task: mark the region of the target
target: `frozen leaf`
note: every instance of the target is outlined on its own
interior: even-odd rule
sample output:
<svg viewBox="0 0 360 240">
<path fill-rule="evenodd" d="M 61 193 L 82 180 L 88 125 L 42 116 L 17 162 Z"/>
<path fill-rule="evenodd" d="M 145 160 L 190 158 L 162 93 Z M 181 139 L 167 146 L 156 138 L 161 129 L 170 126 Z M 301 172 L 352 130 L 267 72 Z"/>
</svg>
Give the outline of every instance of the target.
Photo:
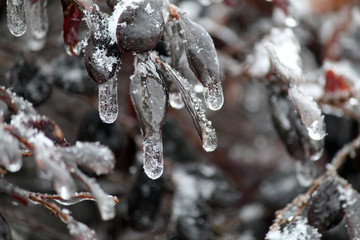
<svg viewBox="0 0 360 240">
<path fill-rule="evenodd" d="M 28 0 L 27 17 L 27 23 L 30 31 L 33 36 L 37 39 L 44 39 L 48 31 L 49 25 L 48 21 L 47 8 L 47 4 L 48 0 L 30 0 L 29 2 Z"/>
<path fill-rule="evenodd" d="M 100 214 L 103 220 L 109 220 L 115 217 L 115 203 L 111 196 L 107 195 L 101 188 L 98 183 L 94 179 L 87 176 L 77 169 L 75 169 L 75 174 L 80 180 L 89 190 L 93 195 L 97 202 L 98 207 L 100 212 Z"/>
<path fill-rule="evenodd" d="M 351 95 L 350 87 L 349 86 L 345 81 L 343 77 L 339 76 L 331 70 L 330 70 L 326 72 L 325 77 L 325 83 L 323 99 L 327 102 L 335 101 L 340 101 L 349 99 Z"/>
<path fill-rule="evenodd" d="M 18 96 L 14 93 L 9 90 L 4 88 L 5 87 L 0 87 L 0 100 L 6 103 L 11 110 L 17 113 L 18 112 L 23 112 L 26 114 L 31 115 L 35 115 L 37 114 L 31 103 Z"/>
<path fill-rule="evenodd" d="M 184 14 L 180 14 L 181 33 L 183 34 L 186 53 L 189 65 L 191 69 L 205 88 L 204 93 L 204 98 L 208 108 L 214 111 L 218 110 L 222 107 L 224 99 L 220 79 L 220 68 L 215 46 L 210 36 L 204 28 L 198 24 L 192 21 Z"/>
<path fill-rule="evenodd" d="M 248 60 L 250 65 L 249 70 L 250 75 L 259 78 L 264 77 L 271 70 L 271 66 L 281 75 L 286 84 L 297 84 L 303 81 L 304 75 L 303 77 L 302 63 L 300 53 L 301 47 L 292 30 L 288 28 L 282 29 L 274 28 L 269 35 L 263 38 L 260 43 L 256 43 L 254 55 Z"/>
<path fill-rule="evenodd" d="M 167 94 L 165 84 L 162 78 L 157 72 L 154 62 L 146 55 L 139 55 L 135 63 L 135 73 L 131 76 L 130 93 L 131 99 L 141 125 L 142 133 L 144 137 L 144 168 L 149 177 L 155 179 L 161 176 L 163 169 L 162 143 L 161 132 L 162 125 L 166 116 L 168 95 Z"/>
<path fill-rule="evenodd" d="M 99 11 L 95 13 L 86 15 L 86 21 L 90 31 L 85 50 L 85 65 L 90 77 L 98 84 L 102 84 L 116 77 L 121 61 L 121 53 L 118 49 L 115 43 L 112 42 L 112 38 L 109 34 L 108 29 L 109 20 L 107 16 Z"/>
<path fill-rule="evenodd" d="M 79 33 L 79 25 L 82 19 L 83 15 L 76 4 L 75 4 L 70 0 L 61 0 L 62 5 L 63 9 L 63 37 L 65 45 L 66 54 L 75 56 L 80 54 L 81 46 L 78 35 Z"/>
<path fill-rule="evenodd" d="M 162 64 L 166 67 L 168 77 L 170 77 L 177 85 L 179 90 L 180 90 L 183 101 L 188 111 L 192 117 L 198 133 L 201 138 L 203 142 L 203 146 L 204 150 L 210 152 L 215 150 L 217 146 L 217 139 L 215 130 L 212 125 L 211 121 L 208 120 L 205 114 L 205 110 L 202 108 L 202 104 L 201 100 L 197 97 L 193 86 L 183 77 L 175 70 L 165 63 Z"/>
<path fill-rule="evenodd" d="M 321 235 L 317 230 L 317 229 L 309 225 L 308 224 L 306 219 L 301 217 L 298 217 L 295 221 L 288 224 L 281 230 L 271 230 L 268 232 L 266 236 L 266 240 L 315 240 L 319 240 L 321 239 Z"/>
<path fill-rule="evenodd" d="M 321 232 L 328 230 L 334 227 L 341 222 L 344 215 L 344 211 L 342 207 L 343 203 L 340 199 L 340 193 L 337 188 L 338 183 L 332 177 L 328 177 L 312 194 L 308 206 L 308 220 L 309 224 L 317 228 Z"/>
<path fill-rule="evenodd" d="M 326 134 L 325 129 L 325 125 L 324 120 L 319 107 L 315 101 L 309 96 L 300 91 L 297 87 L 291 87 L 289 90 L 289 95 L 296 108 L 296 109 L 300 116 L 302 124 L 307 128 L 309 136 L 314 140 L 320 140 L 324 138 Z"/>
<path fill-rule="evenodd" d="M 323 151 L 324 143 L 324 139 L 315 140 L 309 136 L 308 130 L 302 123 L 294 105 L 289 99 L 288 92 L 280 85 L 276 83 L 271 83 L 267 85 L 270 110 L 274 126 L 285 145 L 288 151 L 294 158 L 302 161 L 317 160 L 321 157 Z"/>
<path fill-rule="evenodd" d="M 96 240 L 98 239 L 94 230 L 91 229 L 86 225 L 82 223 L 77 221 L 71 217 L 68 217 L 67 222 L 67 226 L 71 235 L 75 237 L 76 240 Z"/>
<path fill-rule="evenodd" d="M 164 18 L 162 12 L 165 3 L 161 0 L 138 0 L 136 1 L 128 1 L 124 3 L 123 10 L 118 20 L 116 31 L 117 42 L 120 49 L 124 51 L 131 51 L 139 53 L 149 51 L 155 47 L 157 43 L 161 40 L 163 32 Z"/>
<path fill-rule="evenodd" d="M 22 155 L 21 153 L 19 144 L 17 140 L 12 135 L 7 132 L 6 133 L 3 129 L 4 125 L 0 124 L 0 150 L 1 154 L 0 159 L 0 165 L 4 166 L 8 171 L 15 172 L 19 170 L 22 166 Z"/>
<path fill-rule="evenodd" d="M 67 165 L 76 167 L 76 165 L 84 167 L 94 172 L 98 175 L 110 173 L 114 167 L 115 163 L 115 159 L 113 154 L 110 149 L 102 145 L 95 143 L 77 142 L 75 146 L 63 148 L 58 147 L 56 151 L 60 154 L 62 159 L 67 163 Z"/>
<path fill-rule="evenodd" d="M 287 15 L 289 14 L 288 11 L 288 0 L 273 0 L 273 4 L 279 8 Z"/>
<path fill-rule="evenodd" d="M 10 31 L 14 36 L 18 37 L 24 34 L 25 33 L 27 28 L 25 16 L 25 0 L 7 0 L 7 25 Z"/>
</svg>

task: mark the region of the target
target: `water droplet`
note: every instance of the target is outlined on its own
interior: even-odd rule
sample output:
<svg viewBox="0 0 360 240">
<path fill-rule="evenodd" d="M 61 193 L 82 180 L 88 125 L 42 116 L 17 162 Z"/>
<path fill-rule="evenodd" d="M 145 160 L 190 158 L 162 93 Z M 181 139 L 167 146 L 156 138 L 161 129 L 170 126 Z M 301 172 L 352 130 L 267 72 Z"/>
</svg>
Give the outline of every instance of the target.
<svg viewBox="0 0 360 240">
<path fill-rule="evenodd" d="M 161 136 L 159 132 L 154 132 L 156 133 L 151 133 L 145 136 L 143 145 L 144 157 L 144 170 L 148 177 L 152 179 L 156 179 L 160 177 L 162 175 L 163 171 L 163 149 Z"/>
<path fill-rule="evenodd" d="M 308 132 L 310 137 L 314 140 L 320 140 L 324 138 L 326 134 L 326 132 L 324 130 L 324 122 L 322 121 L 316 120 L 309 126 L 311 127 L 307 127 Z"/>
<path fill-rule="evenodd" d="M 210 87 L 205 87 L 204 94 L 204 96 L 205 102 L 208 108 L 213 111 L 219 110 L 222 106 L 224 102 L 224 98 L 222 88 L 220 84 L 217 84 L 216 87 L 208 88 Z"/>
<path fill-rule="evenodd" d="M 14 36 L 18 37 L 24 34 L 25 33 L 27 28 L 25 14 L 25 9 L 24 0 L 7 0 L 7 25 L 10 31 Z"/>
<path fill-rule="evenodd" d="M 70 187 L 57 181 L 54 181 L 54 187 L 55 189 L 58 193 L 62 199 L 69 200 L 74 192 Z"/>
<path fill-rule="evenodd" d="M 310 156 L 310 158 L 312 161 L 316 161 L 319 160 L 323 153 L 323 150 L 325 149 L 321 148 L 318 152 L 316 152 Z"/>
<path fill-rule="evenodd" d="M 311 185 L 315 178 L 317 173 L 316 171 L 316 167 L 313 161 L 304 161 L 306 162 L 297 161 L 296 164 L 296 174 L 298 181 L 302 186 L 307 187 Z"/>
<path fill-rule="evenodd" d="M 19 171 L 22 166 L 22 159 L 20 158 L 14 158 L 16 159 L 12 159 L 9 163 L 6 169 L 11 172 L 15 172 Z"/>
<path fill-rule="evenodd" d="M 171 106 L 172 107 L 176 109 L 180 109 L 184 108 L 185 105 L 182 99 L 181 93 L 176 91 L 177 92 L 173 92 L 169 93 L 169 102 Z"/>
<path fill-rule="evenodd" d="M 292 17 L 288 16 L 289 17 L 286 17 L 285 21 L 285 25 L 288 27 L 292 28 L 297 26 L 298 24 L 296 20 Z"/>
<path fill-rule="evenodd" d="M 203 149 L 208 152 L 211 152 L 215 150 L 217 146 L 217 139 L 215 130 L 213 128 L 205 127 L 204 131 L 202 134 L 203 145 Z"/>
<path fill-rule="evenodd" d="M 111 79 L 105 83 L 99 85 L 99 90 L 98 94 L 99 98 L 99 114 L 102 121 L 106 123 L 113 123 L 117 118 L 118 114 L 118 110 L 117 89 L 117 81 L 116 76 Z"/>
<path fill-rule="evenodd" d="M 78 56 L 81 52 L 82 47 L 81 42 L 78 42 L 76 45 L 72 46 L 71 46 L 67 44 L 65 44 L 65 52 L 70 56 Z"/>
</svg>

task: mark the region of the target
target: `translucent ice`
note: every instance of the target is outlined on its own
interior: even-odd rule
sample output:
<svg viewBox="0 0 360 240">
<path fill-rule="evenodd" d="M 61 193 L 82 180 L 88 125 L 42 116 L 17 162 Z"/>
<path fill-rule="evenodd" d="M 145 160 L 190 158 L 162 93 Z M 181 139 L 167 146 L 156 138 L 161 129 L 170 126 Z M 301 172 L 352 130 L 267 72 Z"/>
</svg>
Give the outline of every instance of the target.
<svg viewBox="0 0 360 240">
<path fill-rule="evenodd" d="M 169 93 L 169 102 L 170 106 L 176 109 L 181 109 L 185 106 L 181 96 L 181 93 L 177 91 L 175 92 L 173 92 Z"/>
<path fill-rule="evenodd" d="M 205 102 L 208 108 L 213 111 L 219 110 L 222 106 L 224 102 L 224 98 L 222 88 L 220 83 L 217 83 L 215 87 L 213 88 L 205 87 L 204 94 L 204 96 Z"/>
<path fill-rule="evenodd" d="M 98 91 L 99 103 L 98 110 L 99 108 L 99 114 L 102 121 L 106 123 L 112 123 L 117 119 L 118 113 L 117 85 L 117 81 L 116 76 L 115 77 L 104 83 L 99 85 Z"/>
<path fill-rule="evenodd" d="M 144 138 L 143 150 L 144 158 L 144 170 L 148 177 L 152 179 L 156 179 L 160 177 L 162 175 L 163 171 L 163 150 L 161 134 L 157 132 L 150 134 Z"/>
<path fill-rule="evenodd" d="M 27 28 L 25 16 L 25 0 L 7 0 L 7 25 L 10 31 L 13 35 L 18 37 L 24 34 L 25 33 Z"/>
</svg>

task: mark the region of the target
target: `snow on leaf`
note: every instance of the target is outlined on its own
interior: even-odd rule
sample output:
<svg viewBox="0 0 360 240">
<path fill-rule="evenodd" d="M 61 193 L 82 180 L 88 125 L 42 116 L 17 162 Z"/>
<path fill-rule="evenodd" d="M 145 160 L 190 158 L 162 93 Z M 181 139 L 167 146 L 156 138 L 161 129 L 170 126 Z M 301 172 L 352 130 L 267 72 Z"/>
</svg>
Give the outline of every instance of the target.
<svg viewBox="0 0 360 240">
<path fill-rule="evenodd" d="M 100 143 L 77 142 L 75 146 L 63 148 L 58 147 L 56 150 L 61 156 L 62 160 L 66 162 L 67 165 L 72 166 L 76 166 L 76 165 L 84 167 L 94 172 L 98 175 L 110 173 L 114 167 L 115 163 L 115 158 L 113 154 L 110 149 L 105 146 L 98 144 Z"/>
<path fill-rule="evenodd" d="M 321 239 L 321 235 L 317 230 L 317 229 L 309 225 L 308 224 L 307 219 L 302 217 L 298 217 L 295 221 L 288 224 L 281 230 L 277 229 L 278 230 L 270 230 L 267 234 L 266 236 L 266 240 L 315 240 L 319 240 Z"/>
<path fill-rule="evenodd" d="M 288 84 L 290 83 L 297 84 L 303 81 L 303 76 L 302 63 L 300 53 L 301 47 L 292 30 L 288 28 L 284 29 L 273 28 L 270 34 L 262 39 L 257 45 L 256 43 L 254 55 L 248 59 L 249 65 L 249 72 L 251 76 L 259 78 L 264 76 L 271 70 L 271 66 L 275 68 L 276 72 L 280 74 Z"/>
</svg>

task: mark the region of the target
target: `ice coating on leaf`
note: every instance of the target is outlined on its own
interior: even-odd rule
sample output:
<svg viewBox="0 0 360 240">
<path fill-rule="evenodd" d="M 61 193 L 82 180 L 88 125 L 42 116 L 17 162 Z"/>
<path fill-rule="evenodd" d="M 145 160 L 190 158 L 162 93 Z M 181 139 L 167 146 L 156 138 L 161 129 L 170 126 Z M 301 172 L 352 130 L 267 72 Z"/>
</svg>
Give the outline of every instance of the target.
<svg viewBox="0 0 360 240">
<path fill-rule="evenodd" d="M 101 216 L 104 221 L 109 220 L 115 217 L 115 207 L 114 209 L 115 204 L 114 200 L 102 190 L 98 183 L 94 179 L 87 176 L 80 171 L 80 170 L 76 169 L 75 172 L 76 172 L 76 176 L 83 182 L 93 195 L 97 202 L 97 203 L 100 213 Z"/>
<path fill-rule="evenodd" d="M 265 239 L 268 240 L 319 240 L 321 239 L 321 235 L 317 230 L 317 229 L 309 225 L 308 224 L 307 219 L 302 217 L 298 217 L 295 221 L 290 223 L 286 225 L 282 231 L 278 230 L 270 230 L 267 234 Z"/>
<path fill-rule="evenodd" d="M 146 56 L 138 55 L 138 58 L 135 64 L 135 73 L 131 76 L 130 91 L 131 99 L 136 111 L 144 135 L 153 131 L 157 132 L 162 126 L 162 124 L 166 115 L 168 97 L 165 89 L 165 85 L 163 80 L 157 72 L 154 62 Z"/>
<path fill-rule="evenodd" d="M 118 90 L 117 86 L 118 84 L 116 76 L 114 77 L 108 81 L 99 85 L 98 90 L 99 106 L 98 104 L 99 115 L 102 121 L 106 123 L 113 123 L 117 119 L 118 113 Z"/>
<path fill-rule="evenodd" d="M 169 77 L 176 83 L 180 91 L 185 105 L 188 111 L 192 117 L 197 130 L 203 142 L 203 146 L 204 150 L 210 152 L 216 149 L 217 145 L 217 139 L 215 130 L 212 125 L 211 121 L 208 120 L 205 114 L 205 110 L 202 108 L 202 104 L 201 100 L 197 97 L 193 86 L 183 77 L 174 69 L 166 63 L 163 63 L 166 68 L 168 72 Z"/>
<path fill-rule="evenodd" d="M 164 21 L 162 10 L 164 3 L 162 0 L 152 0 L 142 1 L 136 0 L 138 1 L 125 1 L 117 23 L 116 34 L 117 42 L 120 49 L 126 51 L 131 51 L 140 53 L 149 51 L 155 47 L 162 37 Z"/>
<path fill-rule="evenodd" d="M 182 99 L 181 93 L 177 91 L 174 91 L 169 93 L 169 102 L 170 106 L 176 109 L 182 109 L 185 105 Z"/>
<path fill-rule="evenodd" d="M 325 125 L 324 120 L 319 107 L 315 101 L 309 96 L 300 91 L 297 87 L 291 87 L 289 90 L 289 95 L 297 110 L 300 116 L 302 124 L 307 128 L 310 137 L 315 140 L 320 140 L 324 138 L 326 134 L 325 129 Z"/>
<path fill-rule="evenodd" d="M 25 0 L 7 0 L 7 25 L 10 31 L 14 36 L 18 37 L 24 34 L 25 33 L 27 28 L 25 16 Z"/>
<path fill-rule="evenodd" d="M 182 30 L 179 32 L 183 34 L 185 49 L 188 62 L 191 69 L 195 75 L 205 88 L 204 94 L 205 102 L 209 109 L 214 111 L 218 110 L 222 107 L 224 100 L 220 79 L 220 68 L 216 50 L 213 42 L 210 36 L 204 28 L 198 24 L 190 20 L 186 15 L 181 14 L 180 23 Z"/>
<path fill-rule="evenodd" d="M 67 226 L 71 235 L 73 235 L 76 239 L 81 240 L 96 240 L 98 239 L 94 230 L 91 229 L 86 225 L 73 219 L 72 217 L 68 217 L 67 224 Z"/>
<path fill-rule="evenodd" d="M 309 224 L 317 228 L 321 232 L 331 229 L 341 222 L 343 218 L 344 214 L 343 207 L 342 209 L 343 202 L 340 197 L 340 193 L 337 187 L 339 183 L 332 176 L 325 179 L 321 184 L 311 195 L 308 205 L 308 211 L 307 216 Z"/>
<path fill-rule="evenodd" d="M 18 142 L 12 135 L 7 132 L 6 133 L 3 129 L 3 125 L 1 123 L 0 134 L 0 150 L 1 154 L 0 159 L 0 165 L 4 166 L 7 170 L 11 172 L 15 172 L 19 170 L 22 166 L 22 157 Z"/>
<path fill-rule="evenodd" d="M 135 73 L 131 76 L 130 93 L 131 99 L 141 125 L 142 133 L 144 137 L 143 149 L 144 151 L 144 168 L 145 172 L 150 178 L 155 179 L 160 177 L 163 171 L 163 152 L 161 132 L 162 125 L 166 116 L 168 95 L 165 88 L 165 84 L 161 76 L 157 72 L 154 62 L 146 55 L 138 55 L 135 65 Z"/>
<path fill-rule="evenodd" d="M 104 83 L 115 77 L 119 69 L 121 61 L 121 53 L 117 47 L 115 43 L 113 43 L 112 38 L 108 31 L 109 18 L 105 14 L 98 12 L 92 14 L 87 13 L 86 17 L 86 21 L 89 27 L 90 35 L 87 41 L 85 48 L 85 65 L 90 77 L 97 83 L 100 84 Z"/>
<path fill-rule="evenodd" d="M 159 132 L 153 132 L 155 133 L 150 133 L 146 135 L 145 134 L 143 145 L 144 162 L 143 165 L 144 170 L 147 176 L 152 179 L 156 179 L 160 177 L 162 175 L 163 171 L 163 147 L 161 133 Z"/>
<path fill-rule="evenodd" d="M 94 172 L 98 175 L 110 173 L 114 167 L 115 163 L 115 158 L 113 152 L 109 148 L 98 143 L 80 142 L 76 142 L 76 145 L 74 146 L 63 148 L 58 148 L 55 150 L 62 155 L 63 162 L 64 160 L 68 166 L 74 166 L 78 165 L 86 168 Z"/>
<path fill-rule="evenodd" d="M 27 18 L 27 23 L 30 31 L 33 36 L 37 39 L 43 39 L 46 35 L 48 31 L 49 25 L 48 21 L 47 8 L 47 4 L 48 0 L 38 0 L 36 1 L 28 1 Z"/>
<path fill-rule="evenodd" d="M 256 77 L 263 77 L 270 71 L 271 65 L 283 76 L 284 76 L 289 83 L 293 83 L 295 84 L 303 81 L 303 76 L 302 63 L 300 53 L 301 47 L 292 30 L 288 28 L 282 29 L 274 28 L 269 35 L 256 44 L 254 55 L 248 60 L 250 65 L 249 70 L 250 75 Z"/>
</svg>

